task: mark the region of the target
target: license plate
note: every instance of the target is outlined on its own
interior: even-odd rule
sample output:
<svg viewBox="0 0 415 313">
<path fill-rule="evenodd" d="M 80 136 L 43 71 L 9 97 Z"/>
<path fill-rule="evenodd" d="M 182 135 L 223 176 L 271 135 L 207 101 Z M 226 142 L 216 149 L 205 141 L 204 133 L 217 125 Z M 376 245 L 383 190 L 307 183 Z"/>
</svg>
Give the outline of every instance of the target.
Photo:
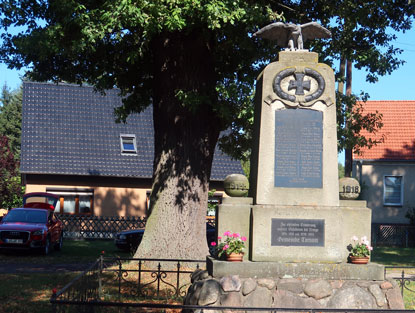
<svg viewBox="0 0 415 313">
<path fill-rule="evenodd" d="M 21 244 L 23 243 L 23 239 L 6 239 L 7 244 L 8 243 Z"/>
</svg>

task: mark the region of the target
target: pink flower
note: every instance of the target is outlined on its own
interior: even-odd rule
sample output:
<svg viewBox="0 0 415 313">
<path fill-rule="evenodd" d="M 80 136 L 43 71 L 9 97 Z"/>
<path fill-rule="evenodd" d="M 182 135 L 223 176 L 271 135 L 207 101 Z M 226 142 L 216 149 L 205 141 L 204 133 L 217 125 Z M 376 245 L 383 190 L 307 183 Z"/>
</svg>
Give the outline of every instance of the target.
<svg viewBox="0 0 415 313">
<path fill-rule="evenodd" d="M 227 250 L 229 247 L 229 245 L 225 245 L 223 248 L 223 250 Z"/>
<path fill-rule="evenodd" d="M 222 235 L 227 236 L 231 236 L 231 232 L 229 231 L 227 231 Z"/>
<path fill-rule="evenodd" d="M 368 250 L 371 251 L 373 250 L 373 247 L 372 246 L 368 246 Z"/>
<path fill-rule="evenodd" d="M 357 236 L 353 236 L 351 239 L 351 240 L 356 241 L 358 241 L 358 237 Z"/>
<path fill-rule="evenodd" d="M 247 239 L 247 238 L 243 236 L 242 235 L 241 240 L 245 242 Z"/>
<path fill-rule="evenodd" d="M 218 240 L 221 240 L 223 238 L 220 236 L 218 236 Z"/>
<path fill-rule="evenodd" d="M 234 238 L 239 238 L 240 236 L 240 234 L 239 233 L 235 233 L 231 236 Z"/>
<path fill-rule="evenodd" d="M 217 245 L 216 242 L 211 242 L 211 246 L 216 246 Z"/>
</svg>

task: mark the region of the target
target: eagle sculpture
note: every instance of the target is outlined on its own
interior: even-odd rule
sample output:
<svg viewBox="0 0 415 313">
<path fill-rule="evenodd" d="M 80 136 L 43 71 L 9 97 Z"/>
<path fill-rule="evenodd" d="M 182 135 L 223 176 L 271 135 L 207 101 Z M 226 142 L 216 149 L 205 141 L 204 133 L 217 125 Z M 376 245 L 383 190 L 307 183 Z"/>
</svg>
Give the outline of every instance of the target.
<svg viewBox="0 0 415 313">
<path fill-rule="evenodd" d="M 331 32 L 316 22 L 312 22 L 300 25 L 289 23 L 276 22 L 266 26 L 261 29 L 254 34 L 254 36 L 274 41 L 277 41 L 277 45 L 290 50 L 303 50 L 303 44 L 306 40 L 310 40 L 318 38 L 331 38 Z"/>
</svg>

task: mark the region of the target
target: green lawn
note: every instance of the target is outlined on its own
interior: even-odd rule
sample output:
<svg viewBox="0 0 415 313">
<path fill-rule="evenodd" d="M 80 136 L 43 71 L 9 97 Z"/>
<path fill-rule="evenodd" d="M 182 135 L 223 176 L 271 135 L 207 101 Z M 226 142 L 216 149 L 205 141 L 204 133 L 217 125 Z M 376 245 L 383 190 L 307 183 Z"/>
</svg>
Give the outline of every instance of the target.
<svg viewBox="0 0 415 313">
<path fill-rule="evenodd" d="M 387 266 L 402 267 L 415 267 L 415 248 L 407 248 L 385 247 L 375 247 L 372 253 L 371 261 Z M 415 309 L 415 292 L 414 292 L 408 290 L 404 290 L 404 301 L 406 309 Z M 415 269 L 404 269 L 406 274 L 415 274 Z M 412 290 L 415 291 L 415 282 L 411 282 L 407 287 Z M 393 271 L 390 268 L 389 271 Z M 394 271 L 400 271 L 399 269 Z"/>
<path fill-rule="evenodd" d="M 0 263 L 18 263 L 47 264 L 70 263 L 89 263 L 94 261 L 98 258 L 102 251 L 105 251 L 105 256 L 110 256 L 131 257 L 130 253 L 118 250 L 112 240 L 81 240 L 77 241 L 73 240 L 65 240 L 61 251 L 52 251 L 49 255 L 45 256 L 35 251 L 14 251 L 2 252 L 0 255 Z"/>
<path fill-rule="evenodd" d="M 407 284 L 406 287 L 411 290 L 404 290 L 404 299 L 405 307 L 406 309 L 415 310 L 415 282 L 411 282 L 408 286 Z"/>
<path fill-rule="evenodd" d="M 406 248 L 384 247 L 375 247 L 372 253 L 371 261 L 377 263 L 382 264 L 386 266 L 408 266 L 415 267 L 415 248 Z"/>
<path fill-rule="evenodd" d="M 79 273 L 74 273 L 56 274 L 51 274 L 0 274 L 0 278 L 2 282 L 8 282 L 0 284 L 0 312 L 27 313 L 38 313 L 51 312 L 51 305 L 49 302 L 53 289 L 57 288 L 58 290 L 74 278 Z"/>
<path fill-rule="evenodd" d="M 29 313 L 51 312 L 51 307 L 49 300 L 53 288 L 60 289 L 80 273 L 74 272 L 72 273 L 25 274 L 0 274 L 0 281 L 8 283 L 0 283 L 0 312 Z M 124 252 L 117 249 L 112 240 L 82 240 L 78 241 L 70 240 L 65 240 L 62 251 L 52 251 L 50 255 L 44 256 L 39 253 L 27 251 L 0 253 L 0 264 L 11 263 L 52 264 L 67 263 L 90 263 L 94 261 L 98 258 L 102 251 L 105 251 L 105 256 L 110 256 L 131 257 L 130 253 Z"/>
</svg>

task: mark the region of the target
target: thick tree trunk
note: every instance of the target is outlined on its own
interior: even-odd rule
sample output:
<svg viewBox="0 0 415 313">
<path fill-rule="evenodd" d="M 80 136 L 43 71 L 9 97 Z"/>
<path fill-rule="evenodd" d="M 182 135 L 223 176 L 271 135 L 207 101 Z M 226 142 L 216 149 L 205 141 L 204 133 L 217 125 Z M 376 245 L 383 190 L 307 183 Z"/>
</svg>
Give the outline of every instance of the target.
<svg viewBox="0 0 415 313">
<path fill-rule="evenodd" d="M 340 76 L 342 80 L 338 82 L 338 91 L 339 93 L 344 94 L 344 82 L 343 80 L 345 76 L 346 60 L 343 56 L 342 56 L 340 60 L 339 75 Z"/>
<path fill-rule="evenodd" d="M 353 147 L 347 147 L 345 150 L 345 177 L 351 177 L 352 175 L 352 168 L 353 156 L 352 151 Z M 346 96 L 351 96 L 352 92 L 352 62 L 349 60 L 347 60 L 346 71 Z M 346 121 L 346 127 L 349 127 L 349 121 Z M 349 108 L 350 110 L 353 108 Z"/>
<path fill-rule="evenodd" d="M 210 175 L 214 151 L 221 127 L 216 115 L 211 107 L 216 98 L 215 88 L 216 82 L 213 60 L 208 42 L 202 34 L 191 34 L 175 33 L 161 36 L 151 44 L 154 51 L 154 82 L 153 113 L 155 136 L 155 153 L 153 173 L 153 186 L 150 204 L 150 211 L 143 239 L 134 257 L 182 259 L 204 259 L 208 253 L 206 238 L 206 215 Z M 187 105 L 185 99 L 192 98 L 192 106 Z"/>
</svg>

